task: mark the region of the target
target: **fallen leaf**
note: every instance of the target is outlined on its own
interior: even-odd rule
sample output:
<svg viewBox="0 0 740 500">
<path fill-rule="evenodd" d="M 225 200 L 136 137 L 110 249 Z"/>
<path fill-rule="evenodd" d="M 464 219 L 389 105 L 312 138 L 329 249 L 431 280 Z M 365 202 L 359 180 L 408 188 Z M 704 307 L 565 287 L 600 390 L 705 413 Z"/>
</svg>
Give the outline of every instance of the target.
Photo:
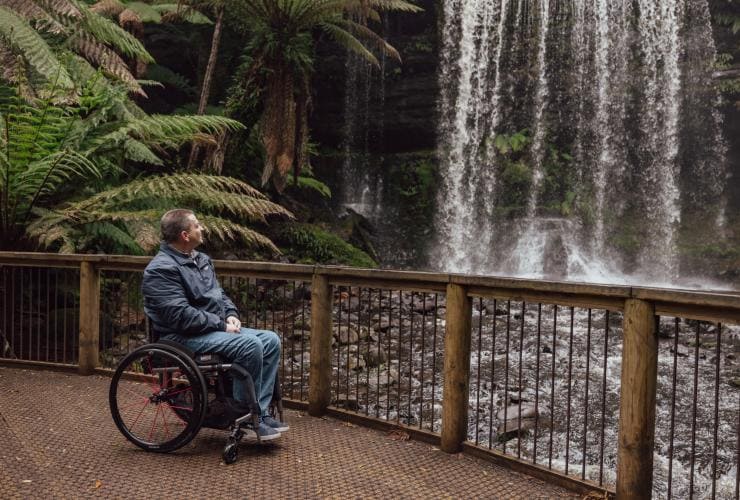
<svg viewBox="0 0 740 500">
<path fill-rule="evenodd" d="M 346 422 L 344 422 L 343 425 L 347 427 L 357 427 L 356 425 L 348 421 Z"/>
<path fill-rule="evenodd" d="M 102 485 L 102 481 L 98 479 L 96 479 L 95 482 L 95 489 L 99 489 Z"/>
<path fill-rule="evenodd" d="M 388 436 L 389 438 L 395 441 L 405 441 L 409 440 L 410 437 L 408 433 L 399 430 L 389 431 Z"/>
<path fill-rule="evenodd" d="M 21 483 L 24 483 L 29 484 L 27 483 L 32 483 L 32 480 L 22 480 Z"/>
</svg>

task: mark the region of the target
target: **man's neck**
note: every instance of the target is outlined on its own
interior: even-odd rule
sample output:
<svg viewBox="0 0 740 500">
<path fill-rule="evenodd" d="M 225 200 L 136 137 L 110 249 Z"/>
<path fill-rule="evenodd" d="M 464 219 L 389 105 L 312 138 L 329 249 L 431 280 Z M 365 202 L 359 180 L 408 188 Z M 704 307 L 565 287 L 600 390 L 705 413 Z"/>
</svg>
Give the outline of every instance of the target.
<svg viewBox="0 0 740 500">
<path fill-rule="evenodd" d="M 188 257 L 192 257 L 193 251 L 195 249 L 192 249 L 177 243 L 169 243 L 169 246 L 180 253 Z"/>
</svg>

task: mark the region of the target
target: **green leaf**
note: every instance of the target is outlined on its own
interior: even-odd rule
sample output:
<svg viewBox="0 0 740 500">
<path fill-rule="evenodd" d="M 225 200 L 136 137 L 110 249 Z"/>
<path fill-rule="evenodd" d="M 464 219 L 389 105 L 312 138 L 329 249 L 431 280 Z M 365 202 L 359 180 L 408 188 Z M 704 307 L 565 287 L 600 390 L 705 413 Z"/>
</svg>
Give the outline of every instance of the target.
<svg viewBox="0 0 740 500">
<path fill-rule="evenodd" d="M 65 89 L 72 89 L 74 85 L 66 70 L 45 40 L 30 26 L 26 20 L 20 17 L 12 10 L 0 5 L 0 44 L 7 42 L 16 53 L 20 53 L 33 69 L 48 82 L 54 83 L 59 87 Z"/>
</svg>

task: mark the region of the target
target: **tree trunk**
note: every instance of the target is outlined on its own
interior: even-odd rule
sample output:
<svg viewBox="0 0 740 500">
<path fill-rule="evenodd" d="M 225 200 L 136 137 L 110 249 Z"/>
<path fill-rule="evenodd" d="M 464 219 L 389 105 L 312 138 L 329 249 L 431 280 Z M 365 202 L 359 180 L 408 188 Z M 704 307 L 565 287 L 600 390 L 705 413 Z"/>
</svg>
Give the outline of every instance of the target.
<svg viewBox="0 0 740 500">
<path fill-rule="evenodd" d="M 197 113 L 199 115 L 203 115 L 206 109 L 209 97 L 211 84 L 215 68 L 220 42 L 224 12 L 225 10 L 223 6 L 218 8 L 216 22 L 212 38 L 210 53 L 203 81 Z M 193 144 L 188 163 L 188 169 L 192 169 L 197 159 L 200 147 L 196 144 Z"/>
</svg>

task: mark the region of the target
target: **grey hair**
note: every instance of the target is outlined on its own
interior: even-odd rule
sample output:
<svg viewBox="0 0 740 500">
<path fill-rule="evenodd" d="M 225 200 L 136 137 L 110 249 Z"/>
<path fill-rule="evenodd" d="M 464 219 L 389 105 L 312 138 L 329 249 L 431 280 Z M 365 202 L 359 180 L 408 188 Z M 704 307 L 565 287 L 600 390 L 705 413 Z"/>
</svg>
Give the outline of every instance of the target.
<svg viewBox="0 0 740 500">
<path fill-rule="evenodd" d="M 190 228 L 191 222 L 188 217 L 195 214 L 193 211 L 188 209 L 174 209 L 165 213 L 162 217 L 160 224 L 162 239 L 169 244 L 177 241 L 182 231 L 186 231 Z"/>
</svg>

